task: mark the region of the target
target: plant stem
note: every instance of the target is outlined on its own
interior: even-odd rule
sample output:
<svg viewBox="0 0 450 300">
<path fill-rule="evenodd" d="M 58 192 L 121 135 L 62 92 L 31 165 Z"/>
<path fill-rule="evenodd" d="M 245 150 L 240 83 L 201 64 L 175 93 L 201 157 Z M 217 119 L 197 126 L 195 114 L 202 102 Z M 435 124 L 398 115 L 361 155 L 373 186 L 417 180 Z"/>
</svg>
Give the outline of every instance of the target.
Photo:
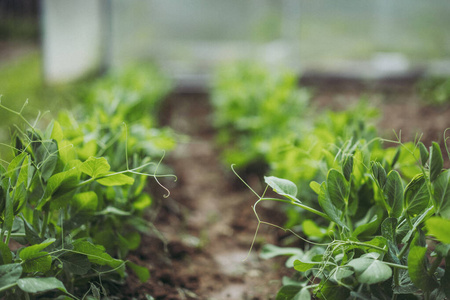
<svg viewBox="0 0 450 300">
<path fill-rule="evenodd" d="M 0 288 L 0 292 L 6 291 L 7 290 L 17 285 L 17 283 L 12 283 L 14 284 L 7 285 Z"/>
<path fill-rule="evenodd" d="M 40 234 L 40 235 L 42 239 L 45 235 L 45 234 L 49 220 L 49 211 L 43 211 L 44 213 L 44 218 Z"/>
</svg>

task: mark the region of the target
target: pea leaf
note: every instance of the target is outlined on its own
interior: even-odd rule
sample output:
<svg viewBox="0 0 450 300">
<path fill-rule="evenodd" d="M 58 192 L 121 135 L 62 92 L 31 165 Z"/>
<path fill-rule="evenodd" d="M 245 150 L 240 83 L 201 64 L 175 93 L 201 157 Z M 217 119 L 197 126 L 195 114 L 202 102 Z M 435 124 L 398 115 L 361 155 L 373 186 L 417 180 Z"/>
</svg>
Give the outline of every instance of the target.
<svg viewBox="0 0 450 300">
<path fill-rule="evenodd" d="M 97 209 L 98 203 L 98 198 L 96 193 L 92 191 L 88 191 L 88 192 L 79 193 L 75 194 L 72 200 L 74 207 L 76 207 L 78 211 L 94 211 Z"/>
<path fill-rule="evenodd" d="M 372 169 L 372 174 L 373 174 L 375 179 L 378 183 L 381 188 L 384 188 L 387 178 L 386 172 L 382 165 L 378 162 L 373 162 L 371 167 Z"/>
<path fill-rule="evenodd" d="M 328 173 L 327 178 L 327 183 L 329 196 L 331 201 L 334 206 L 341 210 L 343 209 L 347 201 L 348 193 L 348 184 L 345 179 L 344 175 L 335 169 L 331 169 Z"/>
<path fill-rule="evenodd" d="M 124 174 L 114 174 L 112 172 L 99 179 L 97 179 L 97 182 L 105 186 L 115 186 L 128 185 L 132 185 L 134 182 L 134 178 L 131 177 Z"/>
<path fill-rule="evenodd" d="M 303 250 L 299 248 L 291 247 L 279 247 L 274 245 L 268 244 L 264 245 L 260 253 L 260 257 L 264 259 L 269 259 L 277 256 L 284 255 L 290 255 L 288 256 L 296 255 L 303 256 L 304 254 Z"/>
<path fill-rule="evenodd" d="M 130 261 L 127 262 L 127 267 L 129 267 L 134 272 L 141 282 L 142 283 L 143 283 L 147 282 L 150 278 L 150 273 L 148 269 L 144 267 L 137 265 Z"/>
<path fill-rule="evenodd" d="M 397 218 L 401 215 L 403 206 L 403 191 L 404 193 L 403 187 L 402 180 L 398 172 L 394 170 L 388 173 L 388 175 L 386 180 L 386 184 L 384 189 L 385 197 L 389 206 L 389 216 L 392 217 Z"/>
<path fill-rule="evenodd" d="M 56 140 L 52 140 L 48 141 L 42 141 L 41 145 L 37 149 L 35 152 L 36 159 L 38 164 L 40 168 L 41 175 L 44 180 L 47 181 L 53 173 L 57 163 L 58 159 L 58 146 Z"/>
<path fill-rule="evenodd" d="M 17 263 L 13 263 L 15 264 L 9 264 L 1 265 L 0 268 L 0 288 L 2 288 L 15 283 L 21 276 L 22 272 L 22 268 L 21 264 Z"/>
<path fill-rule="evenodd" d="M 319 204 L 331 220 L 343 228 L 347 228 L 348 230 L 348 226 L 345 224 L 341 218 L 343 213 L 333 204 L 330 198 L 326 182 L 323 182 L 321 186 L 320 193 L 318 197 L 318 200 Z"/>
<path fill-rule="evenodd" d="M 350 261 L 347 265 L 354 269 L 357 280 L 361 283 L 369 284 L 374 284 L 382 282 L 388 279 L 392 276 L 392 272 L 391 268 L 382 261 L 370 258 L 357 258 Z"/>
<path fill-rule="evenodd" d="M 342 169 L 344 176 L 347 181 L 350 181 L 350 177 L 352 173 L 353 169 L 353 156 L 351 155 L 346 155 L 346 156 L 343 162 Z"/>
<path fill-rule="evenodd" d="M 407 186 L 404 192 L 404 206 L 407 211 L 409 215 L 414 215 L 420 213 L 425 210 L 429 203 L 430 197 L 426 184 L 425 177 L 421 174 L 417 174 L 411 181 Z"/>
<path fill-rule="evenodd" d="M 431 217 L 431 218 L 426 221 L 425 220 L 426 226 L 428 230 L 428 234 L 430 234 L 434 236 L 440 241 L 447 244 L 450 244 L 450 220 L 437 217 Z"/>
<path fill-rule="evenodd" d="M 12 255 L 11 251 L 7 245 L 2 241 L 0 241 L 0 265 L 4 265 L 9 264 L 12 262 Z"/>
<path fill-rule="evenodd" d="M 311 181 L 309 185 L 312 190 L 318 195 L 319 195 L 320 191 L 320 185 L 319 183 L 315 181 Z"/>
<path fill-rule="evenodd" d="M 320 262 L 314 262 L 302 261 L 297 259 L 297 260 L 294 261 L 294 269 L 300 272 L 305 272 L 316 266 L 320 264 Z"/>
<path fill-rule="evenodd" d="M 91 262 L 100 265 L 107 265 L 113 268 L 119 268 L 123 263 L 123 261 L 112 258 L 105 250 L 102 246 L 95 245 L 87 241 L 78 240 L 73 243 L 74 249 L 78 253 L 86 255 Z"/>
<path fill-rule="evenodd" d="M 80 171 L 88 175 L 94 179 L 107 174 L 110 169 L 110 166 L 107 161 L 104 157 L 97 158 L 90 156 L 80 167 Z"/>
<path fill-rule="evenodd" d="M 296 198 L 297 192 L 297 186 L 292 182 L 286 179 L 283 179 L 272 176 L 267 177 L 267 176 L 264 177 L 266 184 L 267 184 L 277 193 L 290 199 L 294 199 L 298 201 Z"/>
<path fill-rule="evenodd" d="M 64 285 L 61 281 L 54 277 L 49 277 L 45 278 L 24 278 L 17 281 L 19 288 L 25 292 L 30 293 L 36 293 L 48 291 L 52 290 L 57 289 L 64 292 L 68 292 L 67 291 Z"/>
<path fill-rule="evenodd" d="M 69 253 L 62 255 L 60 258 L 63 263 L 64 268 L 68 270 L 70 272 L 76 275 L 85 275 L 91 268 L 91 264 L 87 257 L 87 256 L 80 254 L 74 253 L 70 253 L 69 251 Z"/>
<path fill-rule="evenodd" d="M 411 280 L 414 284 L 416 286 L 424 291 L 430 291 L 436 288 L 437 284 L 433 278 L 429 275 L 426 266 L 426 247 L 413 246 L 410 250 L 408 256 L 408 270 Z"/>
<path fill-rule="evenodd" d="M 434 201 L 435 199 L 437 213 L 446 218 L 450 220 L 450 170 L 446 170 L 439 175 L 433 183 L 434 193 Z"/>
<path fill-rule="evenodd" d="M 276 297 L 275 300 L 310 300 L 311 296 L 309 290 L 298 285 L 286 285 L 281 288 L 278 292 Z"/>
<path fill-rule="evenodd" d="M 20 251 L 19 256 L 23 261 L 23 270 L 28 273 L 35 272 L 45 272 L 51 268 L 52 258 L 47 252 L 41 251 L 56 241 L 54 238 L 43 241 L 41 244 L 26 247 Z"/>
<path fill-rule="evenodd" d="M 419 142 L 418 147 L 419 145 L 420 155 L 422 166 L 425 166 L 427 162 L 429 157 L 429 153 L 428 151 L 422 142 Z"/>
<path fill-rule="evenodd" d="M 439 146 L 436 142 L 432 142 L 432 146 L 430 148 L 430 181 L 433 182 L 438 176 L 441 172 L 443 165 L 443 159 L 441 151 Z"/>
</svg>

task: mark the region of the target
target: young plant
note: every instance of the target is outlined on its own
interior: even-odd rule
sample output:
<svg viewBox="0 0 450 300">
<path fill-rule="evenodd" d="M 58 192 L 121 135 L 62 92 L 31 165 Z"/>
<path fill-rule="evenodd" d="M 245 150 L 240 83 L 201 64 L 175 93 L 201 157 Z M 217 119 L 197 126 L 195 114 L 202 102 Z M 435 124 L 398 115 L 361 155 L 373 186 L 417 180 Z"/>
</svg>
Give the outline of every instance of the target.
<svg viewBox="0 0 450 300">
<path fill-rule="evenodd" d="M 299 272 L 294 280 L 286 279 L 276 299 L 310 299 L 314 297 L 321 299 L 408 299 L 420 296 L 426 299 L 445 299 L 449 297 L 449 280 L 447 264 L 450 258 L 449 253 L 450 246 L 445 227 L 450 221 L 450 199 L 448 191 L 450 184 L 450 170 L 443 170 L 443 158 L 438 143 L 433 143 L 428 151 L 420 141 L 413 149 L 403 144 L 399 146 L 418 162 L 421 171 L 411 179 L 407 179 L 394 168 L 397 154 L 391 162 L 372 160 L 367 147 L 357 147 L 335 157 L 339 164 L 329 169 L 323 182 L 311 182 L 310 187 L 317 195 L 317 209 L 297 199 L 297 186 L 289 180 L 266 176 L 266 183 L 283 198 L 271 198 L 261 197 L 255 205 L 262 201 L 279 201 L 289 203 L 313 214 L 315 218 L 303 220 L 302 227 L 304 234 L 309 237 L 305 249 L 287 250 L 272 246 L 265 247 L 263 257 L 272 257 L 280 254 L 291 256 L 287 263 Z"/>
</svg>

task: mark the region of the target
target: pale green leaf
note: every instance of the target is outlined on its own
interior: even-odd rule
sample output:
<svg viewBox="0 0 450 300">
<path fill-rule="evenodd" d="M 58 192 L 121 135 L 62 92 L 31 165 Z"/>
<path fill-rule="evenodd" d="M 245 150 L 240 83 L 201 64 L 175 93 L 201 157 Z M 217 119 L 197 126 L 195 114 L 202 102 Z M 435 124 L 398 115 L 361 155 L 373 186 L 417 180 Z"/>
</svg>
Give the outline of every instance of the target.
<svg viewBox="0 0 450 300">
<path fill-rule="evenodd" d="M 15 263 L 13 264 L 9 264 L 1 265 L 0 268 L 0 288 L 2 288 L 15 283 L 21 276 L 22 272 L 22 268 L 21 264 Z"/>
<path fill-rule="evenodd" d="M 85 211 L 93 211 L 97 210 L 98 202 L 98 197 L 96 193 L 92 191 L 88 191 L 88 192 L 79 193 L 75 194 L 75 195 L 72 200 L 73 205 L 78 209 L 76 210 Z"/>
<path fill-rule="evenodd" d="M 130 261 L 127 262 L 127 267 L 129 267 L 136 275 L 139 279 L 141 283 L 143 283 L 147 282 L 150 278 L 150 273 L 148 269 L 144 267 L 137 265 L 134 263 Z"/>
<path fill-rule="evenodd" d="M 118 174 L 110 173 L 101 178 L 97 179 L 97 182 L 105 186 L 115 186 L 128 185 L 132 185 L 134 182 L 134 178 L 131 177 L 124 174 Z"/>
<path fill-rule="evenodd" d="M 298 259 L 294 261 L 294 269 L 300 272 L 305 272 L 316 266 L 320 264 L 320 262 L 304 261 L 298 260 Z"/>
<path fill-rule="evenodd" d="M 390 267 L 381 261 L 370 258 L 357 258 L 350 261 L 347 265 L 354 269 L 357 280 L 361 283 L 369 284 L 374 284 L 382 282 L 388 279 L 392 276 L 392 271 Z"/>
<path fill-rule="evenodd" d="M 48 291 L 52 290 L 57 289 L 63 292 L 67 292 L 67 291 L 64 285 L 61 281 L 54 277 L 49 277 L 45 278 L 23 278 L 18 280 L 17 283 L 20 289 L 28 293 L 35 293 Z"/>
<path fill-rule="evenodd" d="M 293 198 L 295 198 L 297 194 L 297 186 L 292 182 L 286 179 L 283 179 L 272 176 L 267 177 L 266 175 L 265 178 L 265 182 L 277 193 L 283 196 L 289 196 Z"/>
<path fill-rule="evenodd" d="M 425 222 L 428 233 L 429 234 L 434 236 L 440 241 L 447 244 L 450 244 L 450 220 L 437 217 L 432 217 Z"/>
<path fill-rule="evenodd" d="M 93 157 L 89 157 L 80 167 L 80 171 L 88 175 L 93 178 L 97 178 L 101 176 L 105 175 L 109 172 L 110 168 L 110 166 L 107 161 L 104 157 L 97 158 Z"/>
</svg>

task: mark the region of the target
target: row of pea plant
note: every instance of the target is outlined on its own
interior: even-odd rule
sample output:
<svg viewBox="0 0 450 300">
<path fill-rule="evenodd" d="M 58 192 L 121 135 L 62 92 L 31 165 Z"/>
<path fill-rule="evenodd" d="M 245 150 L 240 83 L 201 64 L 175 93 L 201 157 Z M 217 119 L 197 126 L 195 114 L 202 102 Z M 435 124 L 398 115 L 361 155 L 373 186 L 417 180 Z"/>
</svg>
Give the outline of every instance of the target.
<svg viewBox="0 0 450 300">
<path fill-rule="evenodd" d="M 282 254 L 291 256 L 286 265 L 301 270 L 294 280 L 285 278 L 277 299 L 310 299 L 312 295 L 324 299 L 367 299 L 376 294 L 377 299 L 405 298 L 405 294 L 443 295 L 440 289 L 421 290 L 425 285 L 415 286 L 422 280 L 406 274 L 409 249 L 417 231 L 433 213 L 440 217 L 440 207 L 429 208 L 434 202 L 430 200 L 416 201 L 415 191 L 423 186 L 429 187 L 427 196 L 434 195 L 430 182 L 424 183 L 429 166 L 424 145 L 419 142 L 402 144 L 398 147 L 387 147 L 377 135 L 375 127 L 367 124 L 377 116 L 376 110 L 361 102 L 354 108 L 338 112 L 320 111 L 307 104 L 307 93 L 297 86 L 297 80 L 292 75 L 280 75 L 266 69 L 249 65 L 238 65 L 222 70 L 219 74 L 212 94 L 219 134 L 219 142 L 230 142 L 224 153 L 227 163 L 236 163 L 239 169 L 253 163 L 267 165 L 272 176 L 266 178 L 266 183 L 287 199 L 276 199 L 258 195 L 259 200 L 274 200 L 292 204 L 284 206 L 288 217 L 287 227 L 294 234 L 308 237 L 305 249 L 265 246 L 262 256 L 267 258 Z M 394 251 L 386 247 L 386 232 L 382 233 L 380 227 L 386 218 L 391 218 L 392 195 L 387 196 L 392 190 L 384 191 L 388 187 L 396 190 L 399 198 L 395 200 L 397 222 L 391 232 L 400 232 L 389 240 L 397 248 L 396 259 L 384 254 Z M 429 276 L 438 283 L 441 277 L 435 277 L 434 271 L 442 272 L 437 261 L 432 269 L 427 269 Z M 389 287 L 388 278 L 394 278 L 392 289 L 379 289 L 380 284 Z M 437 144 L 433 144 L 435 157 L 442 157 Z M 311 268 L 305 270 L 297 266 L 302 262 L 308 262 Z M 369 282 L 359 279 L 362 273 L 375 281 Z M 421 164 L 417 164 L 418 148 L 422 149 Z M 374 270 L 383 265 L 384 273 L 380 275 Z M 429 263 L 421 257 L 411 263 Z M 289 84 L 283 84 L 281 78 L 290 78 Z M 379 182 L 373 180 L 377 176 L 385 177 Z M 397 185 L 393 188 L 391 184 L 394 179 Z M 258 218 L 259 224 L 268 223 Z M 424 247 L 423 240 L 417 246 Z"/>
<path fill-rule="evenodd" d="M 147 186 L 148 176 L 157 181 L 167 170 L 160 164 L 165 152 L 175 146 L 175 134 L 168 129 L 156 129 L 157 106 L 171 86 L 151 69 L 135 68 L 113 74 L 81 87 L 82 105 L 73 112 L 62 112 L 41 131 L 38 120 L 32 124 L 23 117 L 21 111 L 14 111 L 2 105 L 1 107 L 21 117 L 24 124 L 15 127 L 10 148 L 15 158 L 8 162 L 4 161 L 0 169 L 0 211 L 1 215 L 0 250 L 0 294 L 3 299 L 55 298 L 60 299 L 98 299 L 116 294 L 131 270 L 144 283 L 150 276 L 148 269 L 126 260 L 128 252 L 139 247 L 142 234 L 147 233 L 153 226 L 143 217 L 153 201 Z"/>
</svg>

